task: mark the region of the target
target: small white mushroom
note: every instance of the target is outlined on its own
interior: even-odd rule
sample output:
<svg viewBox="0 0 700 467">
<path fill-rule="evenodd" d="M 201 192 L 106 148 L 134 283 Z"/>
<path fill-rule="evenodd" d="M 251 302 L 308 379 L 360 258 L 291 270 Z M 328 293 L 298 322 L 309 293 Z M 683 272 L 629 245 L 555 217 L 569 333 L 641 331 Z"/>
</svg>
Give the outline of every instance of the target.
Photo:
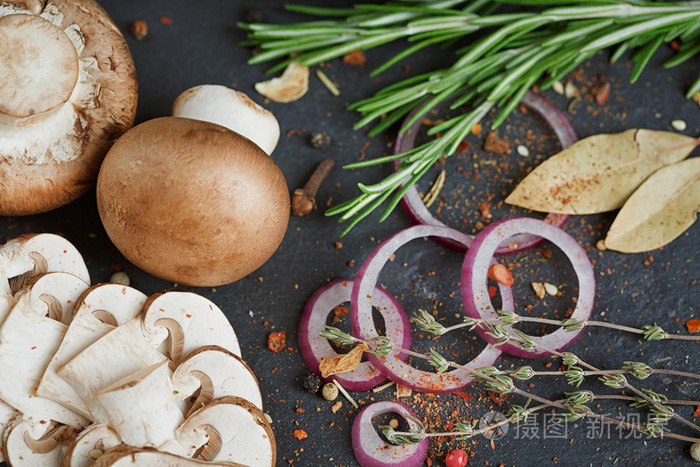
<svg viewBox="0 0 700 467">
<path fill-rule="evenodd" d="M 89 410 L 75 391 L 64 379 L 58 376 L 57 371 L 79 353 L 118 326 L 125 323 L 138 315 L 147 298 L 145 294 L 133 288 L 116 284 L 99 284 L 88 289 L 78 301 L 73 319 L 58 350 L 52 358 L 42 378 L 36 391 L 37 395 L 56 401 L 86 417 L 91 418 Z"/>
<path fill-rule="evenodd" d="M 88 288 L 87 284 L 77 277 L 66 273 L 49 273 L 40 277 L 20 292 L 16 303 L 0 329 L 0 374 L 4 375 L 0 380 L 0 398 L 23 413 L 25 417 L 55 420 L 79 429 L 88 423 L 85 418 L 50 400 L 35 396 L 34 392 L 52 357 L 59 347 L 71 318 L 74 306 L 80 294 Z"/>
<path fill-rule="evenodd" d="M 70 441 L 64 455 L 63 462 L 63 467 L 87 467 L 95 461 L 94 456 L 96 450 L 103 452 L 122 443 L 121 439 L 115 430 L 110 426 L 106 424 L 94 424 L 81 431 L 77 437 Z"/>
<path fill-rule="evenodd" d="M 183 421 L 183 416 L 175 402 L 171 377 L 166 360 L 143 369 L 104 388 L 96 394 L 96 399 L 108 414 L 111 425 L 125 443 L 134 446 L 157 446 L 174 438 L 175 430 Z"/>
<path fill-rule="evenodd" d="M 172 116 L 206 121 L 220 125 L 232 130 L 247 138 L 256 144 L 269 155 L 273 152 L 279 140 L 280 134 L 279 123 L 272 113 L 251 100 L 246 94 L 224 86 L 216 85 L 200 85 L 186 90 L 176 98 L 172 110 Z"/>
<path fill-rule="evenodd" d="M 262 410 L 262 399 L 257 380 L 251 369 L 241 358 L 218 346 L 205 346 L 194 351 L 178 365 L 172 376 L 174 389 L 178 400 L 185 400 L 197 392 L 197 397 L 187 412 L 187 416 L 214 400 L 227 396 L 237 396 L 246 400 Z"/>
<path fill-rule="evenodd" d="M 236 462 L 253 467 L 274 465 L 276 457 L 276 446 L 272 429 L 261 410 L 243 399 L 233 396 L 228 396 L 214 401 L 192 414 L 176 431 L 176 440 L 185 452 L 185 457 L 194 457 L 202 460 L 218 462 L 225 461 Z"/>
<path fill-rule="evenodd" d="M 61 368 L 57 368 L 57 374 L 71 385 L 90 411 L 93 420 L 98 423 L 106 423 L 110 421 L 109 415 L 96 399 L 96 394 L 104 388 L 142 369 L 166 360 L 165 356 L 154 349 L 152 345 L 145 339 L 141 322 L 141 317 L 137 316 L 124 324 L 112 330 L 79 353 Z"/>
<path fill-rule="evenodd" d="M 91 465 L 94 467 L 103 467 L 112 466 L 116 467 L 135 466 L 164 467 L 190 467 L 205 466 L 236 467 L 246 467 L 240 464 L 231 462 L 220 462 L 212 463 L 183 457 L 149 448 L 138 448 L 126 445 L 119 445 L 106 452 L 102 455 Z"/>
<path fill-rule="evenodd" d="M 241 355 L 240 348 L 236 335 L 229 321 L 220 309 L 214 303 L 202 296 L 191 292 L 179 291 L 168 291 L 152 295 L 144 306 L 143 324 L 147 339 L 156 347 L 167 342 L 165 349 L 161 348 L 171 361 L 177 364 L 192 351 L 206 345 L 217 345 L 239 356 Z"/>
</svg>

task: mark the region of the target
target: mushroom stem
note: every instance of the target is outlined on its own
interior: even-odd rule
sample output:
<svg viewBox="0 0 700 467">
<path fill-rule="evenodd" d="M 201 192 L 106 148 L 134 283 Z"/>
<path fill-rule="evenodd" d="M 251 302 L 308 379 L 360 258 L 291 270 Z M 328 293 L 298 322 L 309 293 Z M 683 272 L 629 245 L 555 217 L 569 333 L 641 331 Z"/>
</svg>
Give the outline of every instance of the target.
<svg viewBox="0 0 700 467">
<path fill-rule="evenodd" d="M 200 385 L 199 394 L 186 414 L 185 418 L 187 418 L 195 411 L 203 407 L 213 399 L 214 391 L 213 382 L 209 376 L 201 371 L 195 370 L 191 374 L 200 381 Z"/>
<path fill-rule="evenodd" d="M 291 203 L 292 207 L 292 214 L 299 216 L 303 216 L 308 214 L 316 207 L 315 198 L 317 192 L 322 182 L 327 176 L 334 165 L 333 159 L 324 159 L 315 170 L 303 188 L 296 189 L 293 194 Z"/>
<path fill-rule="evenodd" d="M 180 324 L 175 319 L 169 318 L 160 318 L 155 323 L 155 325 L 164 327 L 169 330 L 170 342 L 169 356 L 173 364 L 177 364 L 181 359 L 184 347 L 185 339 L 184 332 Z"/>
<path fill-rule="evenodd" d="M 193 457 L 193 458 L 209 462 L 213 461 L 219 453 L 223 445 L 220 433 L 212 425 L 205 425 L 201 427 L 206 433 L 208 440 L 206 444 L 200 448 L 200 449 Z"/>
</svg>

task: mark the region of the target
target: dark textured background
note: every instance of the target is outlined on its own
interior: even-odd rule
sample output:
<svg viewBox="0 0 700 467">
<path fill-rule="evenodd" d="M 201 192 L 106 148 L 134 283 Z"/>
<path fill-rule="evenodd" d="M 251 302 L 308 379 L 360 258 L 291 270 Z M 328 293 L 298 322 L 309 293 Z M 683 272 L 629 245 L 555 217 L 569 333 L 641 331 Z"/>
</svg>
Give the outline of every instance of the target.
<svg viewBox="0 0 700 467">
<path fill-rule="evenodd" d="M 305 300 L 330 278 L 351 277 L 375 245 L 409 223 L 398 210 L 381 225 L 373 215 L 342 240 L 342 249 L 334 246 L 342 227 L 318 211 L 305 218 L 291 218 L 285 241 L 272 259 L 252 275 L 229 286 L 193 289 L 216 302 L 226 313 L 240 337 L 243 355 L 259 378 L 266 411 L 272 416 L 277 442 L 279 465 L 355 465 L 349 434 L 355 411 L 343 400 L 343 408 L 333 415 L 326 400 L 302 391 L 299 380 L 306 370 L 298 351 L 296 325 Z M 250 51 L 237 45 L 245 36 L 236 26 L 248 6 L 261 8 L 266 22 L 283 22 L 302 18 L 283 11 L 281 1 L 176 0 L 147 2 L 104 0 L 103 5 L 127 37 L 139 77 L 138 122 L 169 114 L 174 97 L 193 85 L 212 83 L 232 86 L 262 103 L 252 84 L 265 78 L 263 66 L 247 66 Z M 346 105 L 407 74 L 400 65 L 375 79 L 368 78 L 369 71 L 398 48 L 394 45 L 369 52 L 364 67 L 352 67 L 334 59 L 323 68 L 343 93 L 333 98 L 312 73 L 309 94 L 293 104 L 265 104 L 279 119 L 283 136 L 273 156 L 286 177 L 291 190 L 303 184 L 320 159 L 332 156 L 338 163 L 316 198 L 321 206 L 349 198 L 357 181 L 375 181 L 389 172 L 387 166 L 350 172 L 339 167 L 358 159 L 364 150 L 368 158 L 389 152 L 396 130 L 370 140 L 363 131 L 351 131 L 357 115 L 345 110 Z M 666 248 L 644 254 L 626 255 L 594 249 L 614 218 L 614 214 L 574 218 L 565 226 L 593 258 L 598 282 L 594 316 L 637 327 L 654 321 L 670 332 L 686 332 L 683 322 L 698 315 L 699 228 L 697 224 Z M 682 94 L 700 72 L 699 60 L 668 72 L 659 65 L 672 52 L 664 46 L 636 85 L 626 84 L 631 65 L 626 60 L 610 68 L 605 54 L 580 67 L 572 78 L 585 97 L 568 114 L 580 137 L 640 127 L 669 131 L 672 119 L 681 118 L 688 123 L 687 135 L 700 135 L 700 108 Z M 515 438 L 515 428 L 492 445 L 483 437 L 465 442 L 432 442 L 431 451 L 439 462 L 452 447 L 469 448 L 474 465 L 518 464 L 611 465 L 673 463 L 690 463 L 688 444 L 671 440 L 626 439 L 630 434 L 611 430 L 610 435 L 593 433 L 587 421 L 569 425 L 561 436 L 544 435 L 542 418 L 537 419 L 541 427 L 534 439 Z M 472 233 L 480 202 L 492 193 L 495 218 L 511 212 L 496 205 L 535 162 L 558 148 L 550 141 L 540 145 L 526 138 L 526 127 L 546 137 L 552 132 L 531 116 L 515 115 L 498 135 L 530 147 L 532 156 L 524 161 L 514 152 L 504 159 L 478 150 L 486 131 L 470 142 L 477 151 L 448 162 L 448 182 L 444 212 L 456 198 L 464 198 L 462 210 L 452 210 L 451 222 L 465 214 L 464 228 Z M 109 280 L 113 270 L 123 266 L 135 287 L 149 294 L 174 286 L 137 270 L 113 247 L 100 224 L 92 191 L 72 205 L 38 216 L 2 219 L 0 226 L 3 240 L 23 233 L 47 231 L 63 234 L 82 251 L 95 283 Z M 457 322 L 461 308 L 457 283 L 461 255 L 418 240 L 403 248 L 379 281 L 401 300 L 408 313 L 420 308 L 437 309 L 446 322 Z M 642 360 L 654 367 L 696 370 L 697 345 L 676 342 L 642 343 L 634 336 L 591 328 L 570 348 L 595 366 L 618 369 L 624 360 Z M 577 288 L 569 267 L 557 253 L 549 263 L 538 262 L 541 253 L 533 252 L 509 259 L 525 265 L 517 272 L 519 311 L 529 302 L 541 316 L 562 316 Z M 470 402 L 454 395 L 430 396 L 419 395 L 407 400 L 421 418 L 435 424 L 439 405 L 442 424 L 498 410 L 479 389 L 469 388 Z M 413 335 L 420 349 L 447 347 L 457 360 L 466 361 L 482 344 L 464 332 L 447 339 L 448 344 Z M 700 399 L 697 381 L 652 377 L 641 383 L 673 398 Z M 450 65 L 450 51 L 424 53 L 407 61 L 413 72 Z M 538 301 L 528 286 L 533 280 L 547 280 L 563 287 L 564 299 Z M 556 398 L 571 388 L 559 380 L 539 378 L 529 390 L 545 397 Z M 588 90 L 603 77 L 613 85 L 609 101 L 601 107 L 592 102 Z M 334 143 L 326 150 L 312 149 L 306 142 L 310 131 L 328 130 Z M 288 348 L 276 355 L 265 348 L 269 332 L 286 330 Z M 131 21 L 147 20 L 150 31 L 146 39 L 138 42 L 127 34 Z M 596 409 L 613 415 L 629 411 L 623 404 L 609 404 Z M 392 397 L 390 389 L 378 394 L 355 394 L 359 401 Z M 503 369 L 530 363 L 510 357 L 501 359 Z M 489 164 L 515 162 L 504 175 Z M 549 91 L 545 94 L 563 109 L 567 100 Z M 299 441 L 292 436 L 294 429 L 305 429 L 309 438 Z M 588 386 L 600 393 L 612 392 L 593 380 Z M 465 163 L 467 182 L 454 168 Z M 672 424 L 673 431 L 690 434 L 683 426 Z M 693 407 L 678 408 L 690 418 Z M 160 17 L 170 17 L 172 25 L 161 24 Z M 508 402 L 523 404 L 523 399 L 511 396 Z M 546 361 L 532 363 L 535 368 L 544 368 Z M 552 359 L 551 370 L 561 363 Z"/>
</svg>

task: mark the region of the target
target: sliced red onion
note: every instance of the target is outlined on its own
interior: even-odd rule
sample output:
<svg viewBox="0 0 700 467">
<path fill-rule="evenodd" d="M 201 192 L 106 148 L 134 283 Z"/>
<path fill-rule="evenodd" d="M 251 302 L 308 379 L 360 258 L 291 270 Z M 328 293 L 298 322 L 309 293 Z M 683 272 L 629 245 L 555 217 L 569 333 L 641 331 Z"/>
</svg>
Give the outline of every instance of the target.
<svg viewBox="0 0 700 467">
<path fill-rule="evenodd" d="M 470 236 L 445 226 L 418 225 L 403 230 L 392 236 L 377 247 L 365 261 L 358 272 L 352 293 L 350 314 L 354 336 L 369 340 L 378 335 L 372 317 L 372 303 L 376 284 L 382 268 L 398 248 L 412 240 L 418 238 L 439 236 L 451 239 L 468 247 L 472 240 Z M 458 369 L 440 374 L 416 369 L 400 359 L 400 354 L 395 353 L 385 357 L 378 357 L 368 353 L 368 360 L 392 381 L 418 391 L 439 393 L 453 391 L 464 387 L 472 383 L 473 379 L 466 369 Z M 471 369 L 493 364 L 502 353 L 496 348 L 488 344 L 482 352 L 465 366 Z M 498 284 L 502 300 L 503 309 L 512 311 L 514 307 L 512 292 L 509 287 Z"/>
<path fill-rule="evenodd" d="M 579 139 L 567 118 L 561 111 L 548 101 L 536 94 L 528 91 L 522 101 L 525 106 L 536 112 L 551 126 L 560 142 L 562 148 L 567 148 Z M 401 200 L 401 204 L 404 210 L 414 224 L 422 224 L 444 226 L 443 222 L 435 218 L 426 206 L 414 185 L 409 189 Z M 540 243 L 543 239 L 537 235 L 521 234 L 509 239 L 509 243 L 497 248 L 495 255 L 501 255 L 515 253 L 529 249 Z M 394 154 L 398 154 L 414 148 L 415 140 L 422 123 L 420 119 L 398 137 L 395 144 Z M 569 215 L 550 213 L 545 217 L 545 221 L 557 227 L 562 227 Z M 463 245 L 450 239 L 438 237 L 435 241 L 454 250 L 464 253 L 466 249 Z M 406 122 L 418 112 L 421 108 L 417 108 L 408 116 Z M 395 161 L 394 167 L 395 169 L 399 161 Z"/>
<path fill-rule="evenodd" d="M 489 296 L 487 288 L 487 273 L 494 254 L 500 244 L 518 234 L 527 233 L 540 236 L 548 240 L 561 249 L 570 261 L 576 274 L 579 285 L 578 299 L 571 318 L 583 321 L 590 319 L 595 295 L 595 281 L 593 267 L 585 252 L 572 237 L 562 230 L 543 221 L 531 218 L 510 218 L 493 223 L 480 232 L 474 239 L 466 254 L 462 269 L 461 288 L 466 314 L 475 319 L 492 318 L 498 316 Z M 582 331 L 568 331 L 560 327 L 554 332 L 541 336 L 530 336 L 537 344 L 553 350 L 562 351 L 577 338 Z M 539 349 L 525 350 L 514 344 L 508 342 L 498 347 L 505 352 L 518 357 L 536 358 L 551 355 Z M 486 333 L 485 329 L 477 326 L 476 331 L 488 342 L 495 343 L 496 339 Z M 511 326 L 503 326 L 513 338 L 522 340 L 513 330 Z"/>
<path fill-rule="evenodd" d="M 405 419 L 412 430 L 418 430 L 417 417 L 410 409 L 401 403 L 389 401 L 381 401 L 370 404 L 362 409 L 354 420 L 351 433 L 353 452 L 361 467 L 420 467 L 426 458 L 429 440 L 426 438 L 415 444 L 399 445 L 392 445 L 379 436 L 373 425 L 372 420 L 375 416 L 390 412 L 395 413 Z"/>
<path fill-rule="evenodd" d="M 328 316 L 334 308 L 345 302 L 350 301 L 353 284 L 353 279 L 339 279 L 331 282 L 317 290 L 307 302 L 301 316 L 298 335 L 301 354 L 308 367 L 315 373 L 320 376 L 319 366 L 321 358 L 332 357 L 338 355 L 327 340 L 318 334 L 323 330 Z M 394 345 L 410 349 L 412 339 L 409 319 L 396 299 L 384 290 L 376 288 L 370 305 L 377 308 L 384 320 L 386 328 L 386 335 Z M 354 392 L 367 391 L 387 381 L 386 377 L 371 365 L 370 361 L 364 361 L 354 371 L 331 376 L 327 381 L 337 380 L 344 389 Z M 404 361 L 407 356 L 403 355 Z"/>
</svg>

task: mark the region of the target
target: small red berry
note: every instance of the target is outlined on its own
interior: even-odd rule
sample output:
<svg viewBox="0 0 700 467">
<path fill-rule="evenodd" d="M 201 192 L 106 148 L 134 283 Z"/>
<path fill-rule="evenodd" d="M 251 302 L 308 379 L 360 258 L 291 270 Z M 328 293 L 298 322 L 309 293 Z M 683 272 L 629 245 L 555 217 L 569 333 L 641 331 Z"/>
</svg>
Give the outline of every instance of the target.
<svg viewBox="0 0 700 467">
<path fill-rule="evenodd" d="M 468 458 L 468 454 L 464 451 L 460 449 L 455 449 L 446 456 L 445 461 L 447 467 L 463 467 L 467 464 Z"/>
</svg>

